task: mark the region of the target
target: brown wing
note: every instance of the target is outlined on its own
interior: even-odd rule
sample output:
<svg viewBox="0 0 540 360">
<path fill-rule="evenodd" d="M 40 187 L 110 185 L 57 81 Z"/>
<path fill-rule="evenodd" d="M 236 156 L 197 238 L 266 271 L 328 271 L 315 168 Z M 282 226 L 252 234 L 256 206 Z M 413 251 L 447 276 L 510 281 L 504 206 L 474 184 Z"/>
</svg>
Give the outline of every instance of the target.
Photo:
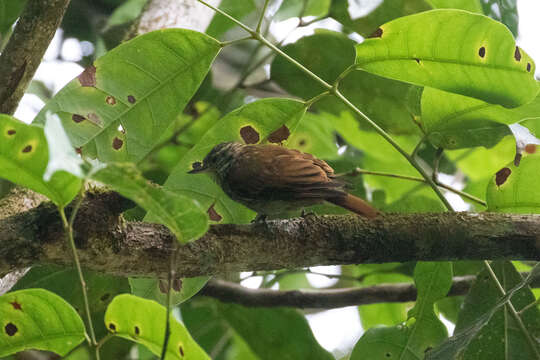
<svg viewBox="0 0 540 360">
<path fill-rule="evenodd" d="M 274 145 L 258 145 L 256 146 L 246 146 L 241 150 L 241 154 L 230 169 L 227 183 L 234 192 L 244 198 L 255 198 L 271 200 L 319 199 L 343 195 L 342 184 L 334 179 L 334 171 L 325 161 L 316 158 L 312 155 Z"/>
</svg>

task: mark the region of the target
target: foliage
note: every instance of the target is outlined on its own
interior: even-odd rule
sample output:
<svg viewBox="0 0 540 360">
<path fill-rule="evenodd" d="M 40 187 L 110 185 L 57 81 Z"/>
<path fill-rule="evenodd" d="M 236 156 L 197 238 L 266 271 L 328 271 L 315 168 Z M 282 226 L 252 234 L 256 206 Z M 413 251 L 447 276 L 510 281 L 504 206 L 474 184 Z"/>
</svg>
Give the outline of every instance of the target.
<svg viewBox="0 0 540 360">
<path fill-rule="evenodd" d="M 0 177 L 45 195 L 61 210 L 68 239 L 73 240 L 73 229 L 64 212 L 87 181 L 98 181 L 139 205 L 125 216 L 167 226 L 181 245 L 205 235 L 210 223 L 249 223 L 256 214 L 232 200 L 206 174 L 188 174 L 218 142 L 234 141 L 252 144 L 274 143 L 308 152 L 326 160 L 349 181 L 356 196 L 370 196 L 377 207 L 386 212 L 440 212 L 448 210 L 441 196 L 428 186 L 430 172 L 445 173 L 462 182 L 471 209 L 515 213 L 539 213 L 538 177 L 540 162 L 535 138 L 517 138 L 518 147 L 509 126 L 518 123 L 537 136 L 540 118 L 539 82 L 534 78 L 535 64 L 529 55 L 514 43 L 518 24 L 514 1 L 384 0 L 374 8 L 362 7 L 360 1 L 290 0 L 266 10 L 276 12 L 273 21 L 301 17 L 300 25 L 317 18 L 331 18 L 343 25 L 343 32 L 320 29 L 287 45 L 269 57 L 262 50 L 273 37 L 255 34 L 259 46 L 251 47 L 236 39 L 240 29 L 234 21 L 217 13 L 205 33 L 182 29 L 156 30 L 113 47 L 51 98 L 43 83 L 33 83 L 48 102 L 30 125 L 0 113 Z M 317 342 L 302 312 L 283 308 L 253 309 L 196 296 L 210 278 L 173 279 L 170 300 L 164 280 L 153 278 L 130 279 L 51 266 L 33 267 L 10 291 L 0 297 L 0 357 L 29 349 L 49 350 L 70 359 L 91 359 L 97 347 L 104 358 L 122 359 L 135 350 L 143 360 L 161 354 L 169 319 L 167 359 L 332 359 L 332 355 Z M 522 279 L 512 262 L 494 263 L 494 278 L 485 262 L 419 263 L 343 266 L 339 286 L 367 287 L 393 282 L 414 283 L 419 292 L 413 305 L 380 303 L 358 308 L 365 333 L 346 351 L 350 359 L 453 359 L 534 359 L 538 352 L 539 310 L 529 285 L 533 278 Z M 134 20 L 144 8 L 146 0 L 102 1 L 98 5 L 76 0 L 104 18 L 84 31 L 68 21 L 63 24 L 66 32 L 102 45 L 104 35 Z M 257 0 L 223 0 L 219 8 L 254 28 L 265 2 Z M 243 51 L 251 52 L 236 74 L 242 81 L 225 90 L 217 69 L 211 78 L 210 71 L 217 57 L 222 62 Z M 278 284 L 283 290 L 310 286 L 305 275 L 284 270 L 265 275 L 264 285 Z M 23 2 L 0 1 L 0 37 L 9 30 L 22 9 Z M 478 275 L 467 297 L 447 297 L 454 276 Z M 451 337 L 440 319 L 440 312 L 457 326 Z M 246 89 L 272 91 L 272 98 L 255 95 L 246 96 Z M 317 213 L 340 213 L 334 206 L 315 206 Z M 266 64 L 270 70 L 260 83 L 253 79 Z M 94 331 L 101 344 L 82 343 Z M 348 33 L 355 32 L 367 38 L 359 43 Z M 82 10 L 72 5 L 67 20 Z M 505 296 L 493 279 L 500 279 Z M 84 275 L 86 288 L 78 283 Z M 88 303 L 88 319 L 83 316 Z"/>
</svg>

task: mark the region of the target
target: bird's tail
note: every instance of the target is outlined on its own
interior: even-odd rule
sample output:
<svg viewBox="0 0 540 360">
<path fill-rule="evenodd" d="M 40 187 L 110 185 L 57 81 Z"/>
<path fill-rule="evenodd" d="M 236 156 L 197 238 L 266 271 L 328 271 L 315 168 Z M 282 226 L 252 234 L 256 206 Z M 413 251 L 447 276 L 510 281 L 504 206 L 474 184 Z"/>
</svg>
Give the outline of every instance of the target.
<svg viewBox="0 0 540 360">
<path fill-rule="evenodd" d="M 353 195 L 347 193 L 343 196 L 335 197 L 327 199 L 327 201 L 344 208 L 357 214 L 369 218 L 374 218 L 378 216 L 380 212 L 365 201 L 360 198 Z"/>
</svg>

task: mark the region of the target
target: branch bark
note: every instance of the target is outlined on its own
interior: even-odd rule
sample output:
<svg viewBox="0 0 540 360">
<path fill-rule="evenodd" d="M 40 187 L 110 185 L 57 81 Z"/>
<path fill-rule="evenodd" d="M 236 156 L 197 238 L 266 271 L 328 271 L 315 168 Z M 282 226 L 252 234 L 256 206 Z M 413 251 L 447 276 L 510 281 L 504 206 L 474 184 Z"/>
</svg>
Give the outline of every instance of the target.
<svg viewBox="0 0 540 360">
<path fill-rule="evenodd" d="M 40 63 L 43 56 L 58 27 L 69 4 L 70 0 L 29 0 L 26 5 L 19 19 L 11 37 L 0 57 L 0 77 L 2 81 L 0 85 L 0 113 L 13 114 L 17 106 Z"/>
<path fill-rule="evenodd" d="M 279 291 L 268 289 L 250 289 L 234 283 L 214 279 L 209 281 L 199 294 L 200 295 L 213 297 L 223 302 L 229 302 L 252 307 L 292 307 L 306 309 L 325 309 L 381 303 L 402 302 L 416 301 L 417 288 L 411 283 L 386 284 L 360 288 L 350 288 L 319 290 L 301 290 Z M 476 276 L 454 277 L 452 286 L 447 296 L 466 295 Z M 535 278 L 530 287 L 540 287 L 540 278 Z"/>
<path fill-rule="evenodd" d="M 392 262 L 491 259 L 540 260 L 540 215 L 516 215 L 492 213 L 438 213 L 434 214 L 386 214 L 374 220 L 368 220 L 355 216 L 317 216 L 271 221 L 265 224 L 241 225 L 213 225 L 204 237 L 183 247 L 180 251 L 177 272 L 179 276 L 186 277 L 242 271 L 267 270 L 325 265 Z M 161 225 L 124 221 L 119 214 L 130 205 L 114 192 L 89 192 L 75 223 L 76 241 L 83 266 L 100 272 L 126 276 L 156 276 L 164 278 L 167 273 L 167 260 L 172 250 L 172 237 L 169 231 Z M 30 266 L 49 263 L 70 266 L 72 260 L 63 237 L 60 221 L 55 208 L 49 203 L 44 203 L 36 208 L 0 218 L 0 274 Z"/>
</svg>

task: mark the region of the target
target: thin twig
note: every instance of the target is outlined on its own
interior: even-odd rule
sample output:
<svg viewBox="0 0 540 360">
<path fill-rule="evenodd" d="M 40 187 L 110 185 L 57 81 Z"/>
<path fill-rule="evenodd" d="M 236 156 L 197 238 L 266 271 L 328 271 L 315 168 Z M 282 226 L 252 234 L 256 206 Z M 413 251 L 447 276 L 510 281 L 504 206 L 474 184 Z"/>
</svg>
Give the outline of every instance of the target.
<svg viewBox="0 0 540 360">
<path fill-rule="evenodd" d="M 95 334 L 91 317 L 89 302 L 88 300 L 87 287 L 83 274 L 78 256 L 73 234 L 73 226 L 76 215 L 84 198 L 85 183 L 84 181 L 79 192 L 78 198 L 72 210 L 69 221 L 68 221 L 63 207 L 58 208 L 63 224 L 64 230 L 67 234 L 68 240 L 70 245 L 77 270 L 81 286 L 85 309 L 87 317 L 89 331 L 90 333 L 91 343 L 92 347 L 97 345 Z M 97 352 L 96 357 L 99 360 L 99 352 Z"/>
<path fill-rule="evenodd" d="M 264 19 L 265 15 L 269 2 L 269 0 L 265 0 L 265 2 L 259 18 L 256 28 L 256 32 L 260 33 L 261 26 Z"/>
<path fill-rule="evenodd" d="M 370 175 L 388 177 L 425 183 L 427 181 L 423 178 L 397 174 L 382 172 L 364 170 L 359 168 L 357 168 L 350 172 L 351 175 L 358 174 Z M 470 200 L 479 204 L 487 208 L 486 202 L 481 199 L 474 196 L 465 192 L 461 191 L 438 181 L 435 183 L 440 187 Z"/>
</svg>

